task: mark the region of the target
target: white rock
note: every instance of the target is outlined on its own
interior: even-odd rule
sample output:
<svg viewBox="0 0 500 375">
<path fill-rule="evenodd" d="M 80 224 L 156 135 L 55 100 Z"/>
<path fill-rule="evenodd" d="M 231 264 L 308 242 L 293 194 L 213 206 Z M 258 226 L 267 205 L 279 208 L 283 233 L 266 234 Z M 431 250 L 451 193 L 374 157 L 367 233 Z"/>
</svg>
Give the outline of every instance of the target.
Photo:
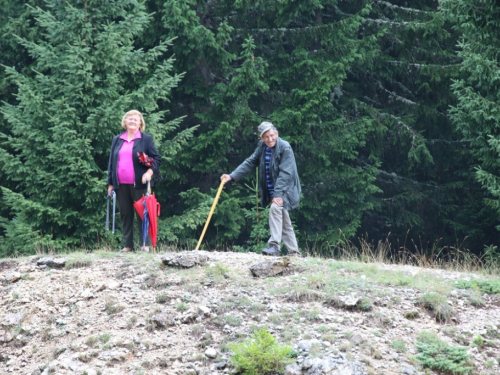
<svg viewBox="0 0 500 375">
<path fill-rule="evenodd" d="M 81 296 L 82 298 L 87 299 L 94 298 L 94 296 L 93 292 L 89 289 L 86 289 L 82 291 Z"/>
<path fill-rule="evenodd" d="M 209 308 L 203 305 L 199 305 L 198 307 L 198 311 L 200 314 L 201 315 L 209 315 L 211 311 Z"/>
<path fill-rule="evenodd" d="M 344 302 L 346 306 L 355 306 L 357 302 L 358 302 L 360 298 L 353 296 L 348 296 L 345 300 Z"/>
<path fill-rule="evenodd" d="M 207 356 L 209 358 L 213 359 L 217 357 L 217 351 L 215 349 L 211 348 L 210 348 L 205 351 L 205 356 Z"/>
<path fill-rule="evenodd" d="M 122 283 L 115 280 L 110 280 L 106 285 L 108 289 L 113 290 L 117 289 L 122 286 Z"/>
<path fill-rule="evenodd" d="M 13 283 L 19 280 L 21 277 L 22 276 L 21 273 L 17 272 L 11 272 L 4 277 L 4 281 L 8 283 Z"/>
</svg>

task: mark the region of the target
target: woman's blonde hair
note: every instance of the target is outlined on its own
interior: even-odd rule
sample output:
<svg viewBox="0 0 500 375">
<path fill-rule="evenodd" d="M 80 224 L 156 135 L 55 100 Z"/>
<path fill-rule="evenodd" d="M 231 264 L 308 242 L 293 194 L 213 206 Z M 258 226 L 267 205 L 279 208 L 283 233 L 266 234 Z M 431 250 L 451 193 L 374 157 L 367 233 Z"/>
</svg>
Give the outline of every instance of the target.
<svg viewBox="0 0 500 375">
<path fill-rule="evenodd" d="M 121 124 L 124 129 L 127 129 L 125 121 L 128 116 L 134 115 L 138 115 L 140 118 L 140 131 L 143 132 L 145 131 L 146 126 L 142 113 L 136 110 L 131 110 L 126 113 L 125 114 L 122 119 L 122 123 Z"/>
</svg>

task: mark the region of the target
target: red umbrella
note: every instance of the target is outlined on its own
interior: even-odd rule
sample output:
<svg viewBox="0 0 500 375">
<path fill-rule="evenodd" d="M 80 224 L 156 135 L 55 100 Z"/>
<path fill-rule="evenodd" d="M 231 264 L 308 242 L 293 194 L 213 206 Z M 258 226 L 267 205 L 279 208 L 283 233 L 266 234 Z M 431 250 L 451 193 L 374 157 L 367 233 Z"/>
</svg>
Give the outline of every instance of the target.
<svg viewBox="0 0 500 375">
<path fill-rule="evenodd" d="M 154 253 L 157 241 L 157 228 L 158 224 L 157 217 L 160 216 L 160 205 L 157 200 L 154 193 L 152 195 L 149 182 L 148 183 L 147 192 L 144 196 L 134 203 L 134 206 L 141 219 L 141 220 L 145 221 L 144 216 L 145 211 L 147 214 L 146 220 L 149 219 L 149 227 L 148 232 L 152 242 L 153 248 Z M 146 235 L 144 232 L 143 234 L 145 237 Z"/>
</svg>

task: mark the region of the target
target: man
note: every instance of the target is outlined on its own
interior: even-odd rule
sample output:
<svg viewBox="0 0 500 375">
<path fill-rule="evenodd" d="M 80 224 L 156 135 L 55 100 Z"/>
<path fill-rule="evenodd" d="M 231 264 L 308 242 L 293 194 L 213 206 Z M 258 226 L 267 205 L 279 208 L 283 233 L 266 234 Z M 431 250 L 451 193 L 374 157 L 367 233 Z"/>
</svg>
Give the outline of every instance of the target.
<svg viewBox="0 0 500 375">
<path fill-rule="evenodd" d="M 301 196 L 301 188 L 293 151 L 289 143 L 279 138 L 277 130 L 271 122 L 263 122 L 258 127 L 261 141 L 252 155 L 248 158 L 230 174 L 223 174 L 220 179 L 226 183 L 233 180 L 238 181 L 248 173 L 259 167 L 259 188 L 262 204 L 265 206 L 270 203 L 269 222 L 271 236 L 268 242 L 268 248 L 261 250 L 264 255 L 280 256 L 280 243 L 283 241 L 288 250 L 289 256 L 301 256 L 288 211 L 297 207 Z"/>
</svg>

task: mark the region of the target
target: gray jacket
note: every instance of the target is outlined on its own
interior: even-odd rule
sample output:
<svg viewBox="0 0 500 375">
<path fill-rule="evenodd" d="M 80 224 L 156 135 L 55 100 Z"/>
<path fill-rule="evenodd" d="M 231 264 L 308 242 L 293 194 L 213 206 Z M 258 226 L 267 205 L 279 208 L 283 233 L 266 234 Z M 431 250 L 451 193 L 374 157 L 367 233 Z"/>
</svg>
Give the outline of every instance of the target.
<svg viewBox="0 0 500 375">
<path fill-rule="evenodd" d="M 296 208 L 299 204 L 301 196 L 301 187 L 298 175 L 294 154 L 292 149 L 289 143 L 278 137 L 277 141 L 270 164 L 271 178 L 274 185 L 274 198 L 282 198 L 284 202 L 283 207 L 288 210 Z M 259 166 L 259 190 L 261 197 L 261 203 L 265 206 L 272 200 L 268 193 L 265 169 L 265 154 L 266 146 L 264 142 L 260 141 L 254 153 L 248 158 L 230 174 L 234 181 L 239 181 L 243 176 L 252 171 Z"/>
</svg>

